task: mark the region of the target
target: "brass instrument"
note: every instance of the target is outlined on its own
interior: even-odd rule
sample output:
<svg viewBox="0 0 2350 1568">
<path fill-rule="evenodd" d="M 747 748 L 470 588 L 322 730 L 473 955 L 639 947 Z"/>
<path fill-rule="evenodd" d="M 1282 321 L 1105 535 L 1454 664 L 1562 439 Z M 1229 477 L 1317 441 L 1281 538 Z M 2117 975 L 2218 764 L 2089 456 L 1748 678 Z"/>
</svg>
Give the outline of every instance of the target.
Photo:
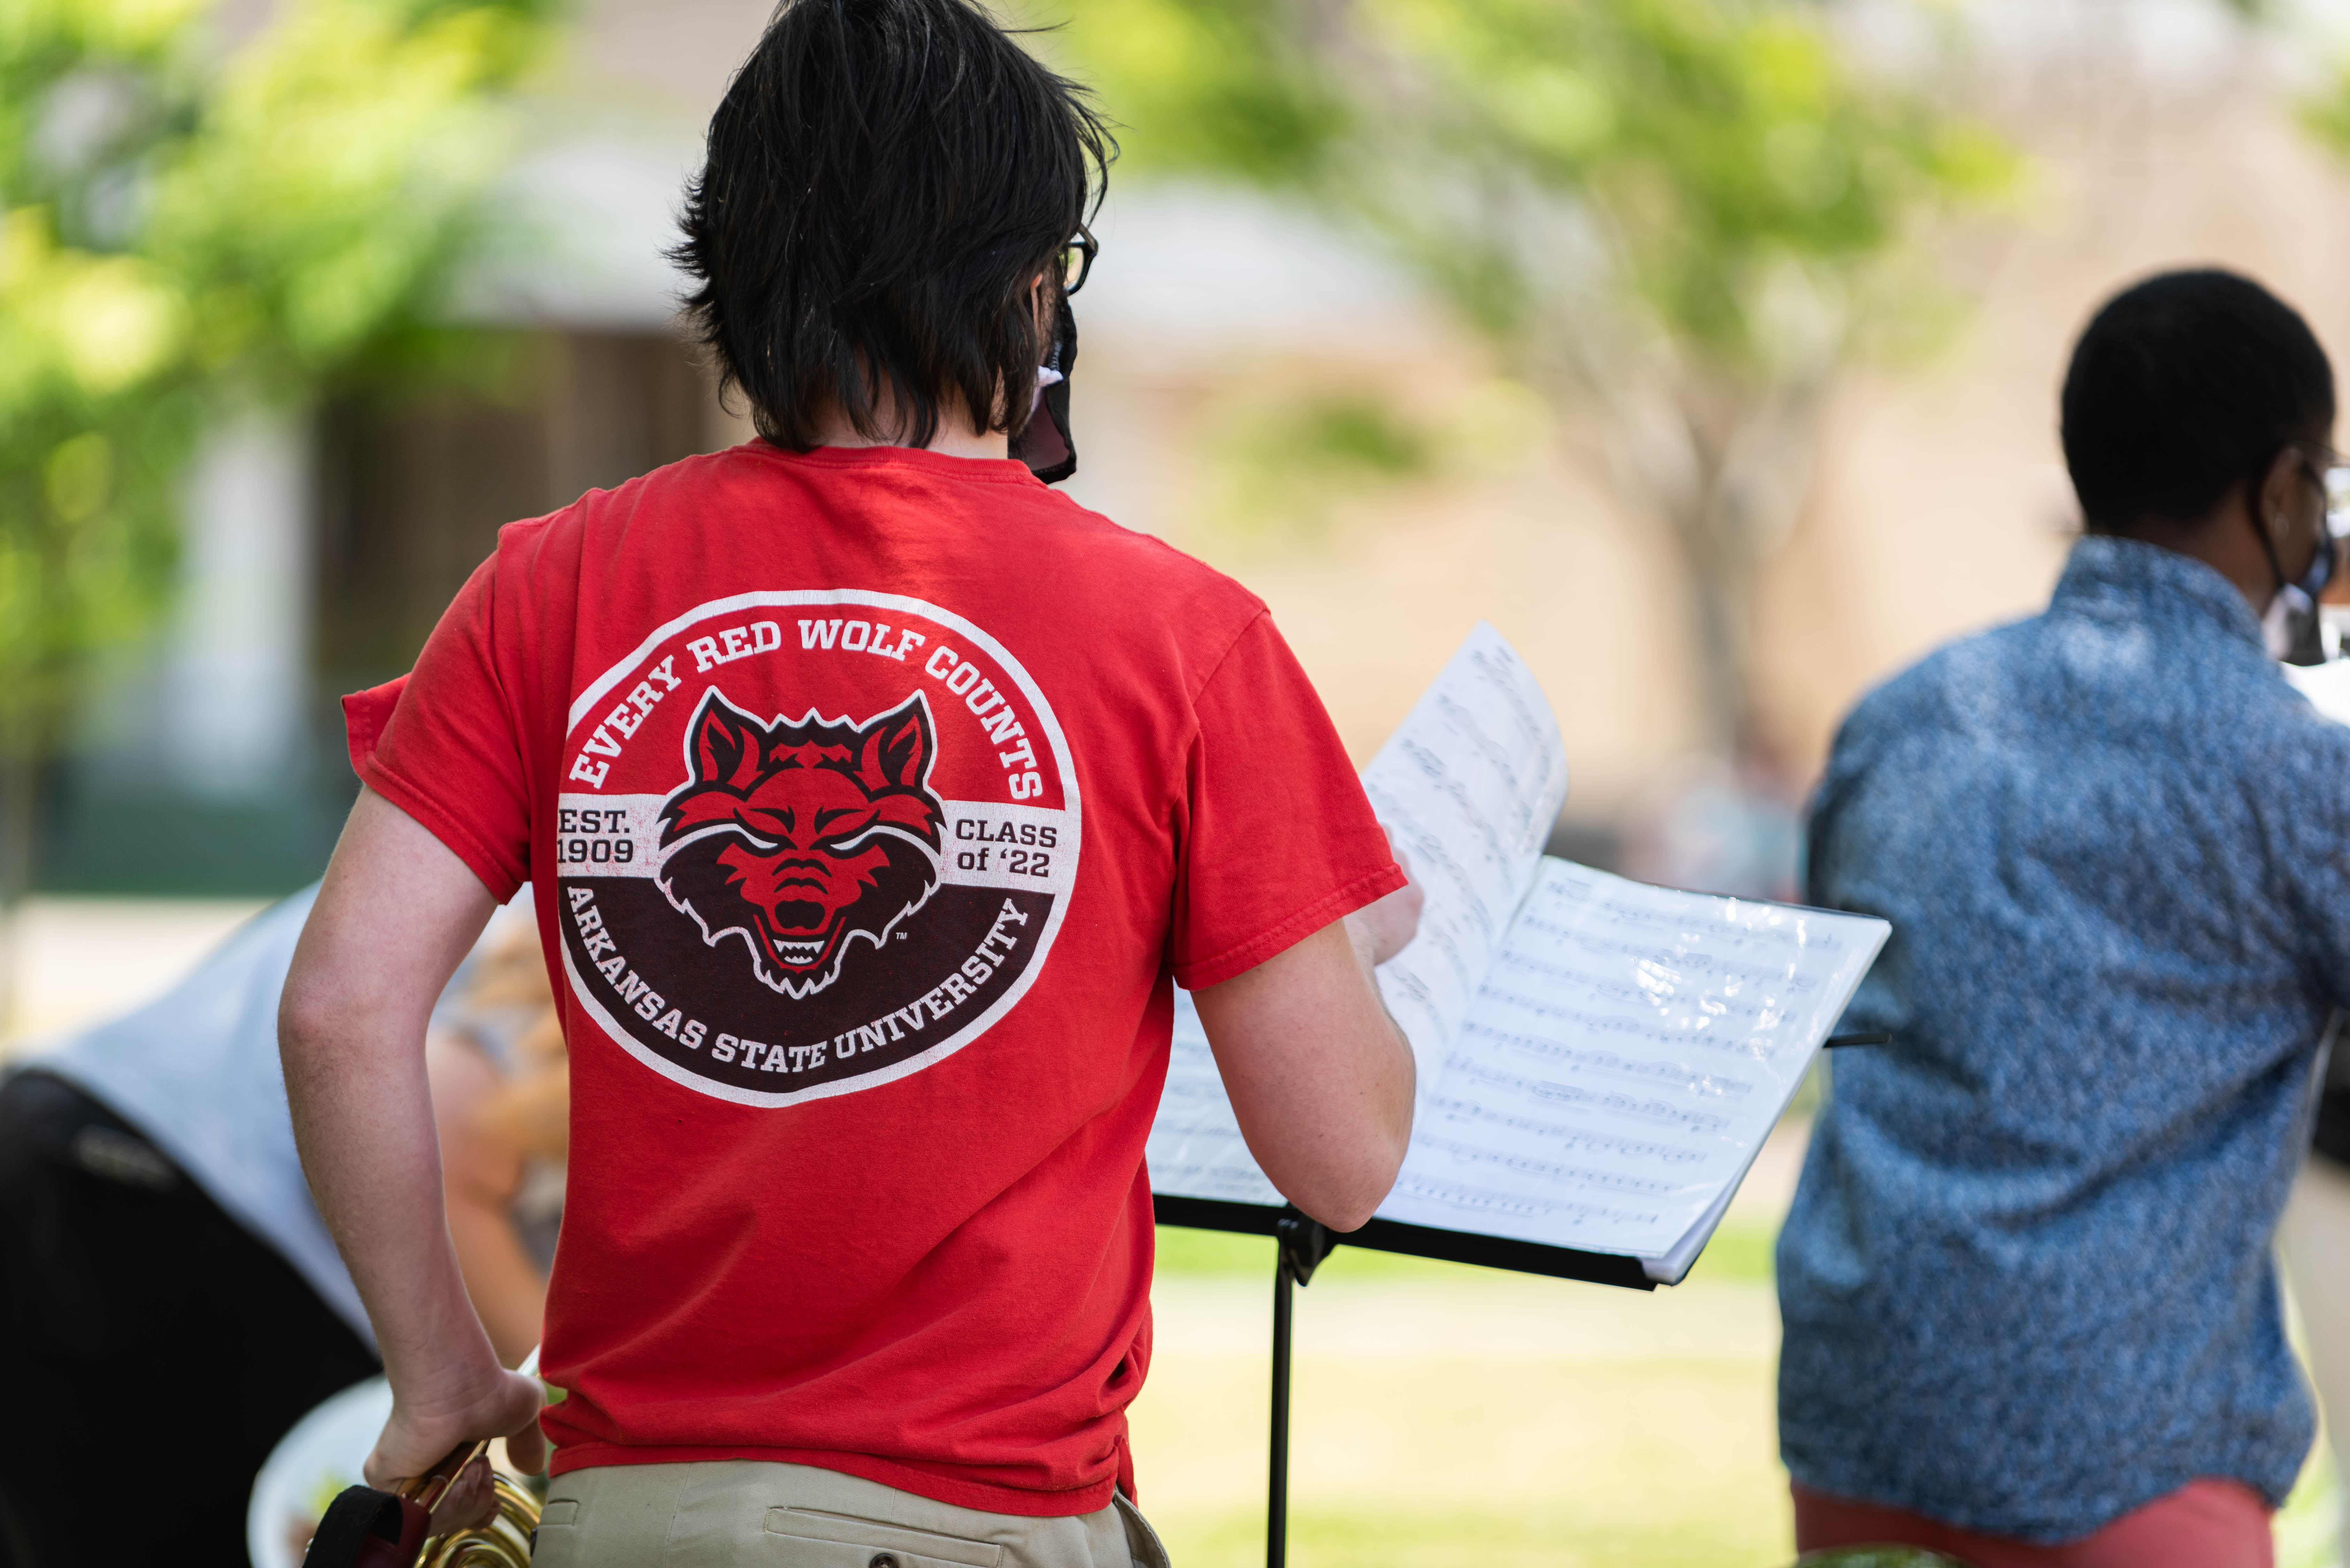
<svg viewBox="0 0 2350 1568">
<path fill-rule="evenodd" d="M 532 1548 L 531 1537 L 541 1518 L 541 1501 L 514 1478 L 494 1468 L 491 1471 L 498 1511 L 487 1524 L 425 1541 L 417 1561 L 417 1568 L 528 1568 Z M 484 1441 L 454 1452 L 425 1476 L 401 1482 L 394 1491 L 431 1510 L 472 1460 L 485 1456 L 489 1444 Z"/>
<path fill-rule="evenodd" d="M 341 1487 L 359 1481 L 361 1466 L 391 1407 L 390 1388 L 379 1376 L 327 1400 L 287 1434 L 262 1468 L 248 1511 L 248 1552 L 255 1568 L 298 1568 L 327 1503 Z M 497 1513 L 479 1527 L 425 1540 L 414 1559 L 414 1568 L 529 1568 L 532 1532 L 540 1521 L 542 1504 L 526 1482 L 493 1466 L 491 1476 Z M 465 1444 L 422 1475 L 395 1486 L 396 1494 L 430 1511 L 468 1463 L 489 1453 L 490 1443 Z"/>
</svg>

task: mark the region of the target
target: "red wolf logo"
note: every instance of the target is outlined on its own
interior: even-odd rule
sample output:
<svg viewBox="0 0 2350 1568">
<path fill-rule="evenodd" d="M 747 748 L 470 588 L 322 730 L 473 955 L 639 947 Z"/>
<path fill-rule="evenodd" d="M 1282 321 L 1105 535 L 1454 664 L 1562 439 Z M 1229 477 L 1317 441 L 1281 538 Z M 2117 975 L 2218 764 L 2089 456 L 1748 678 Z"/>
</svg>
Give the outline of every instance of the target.
<svg viewBox="0 0 2350 1568">
<path fill-rule="evenodd" d="M 733 706 L 712 687 L 688 729 L 688 781 L 670 796 L 661 812 L 661 887 L 672 904 L 696 920 L 711 946 L 730 933 L 743 937 L 764 983 L 795 998 L 811 995 L 837 979 L 852 939 L 861 937 L 880 949 L 897 922 L 920 906 L 935 888 L 944 811 L 926 782 L 936 753 L 932 716 L 921 693 L 862 723 L 819 720 L 813 708 L 799 722 L 761 722 Z"/>
</svg>

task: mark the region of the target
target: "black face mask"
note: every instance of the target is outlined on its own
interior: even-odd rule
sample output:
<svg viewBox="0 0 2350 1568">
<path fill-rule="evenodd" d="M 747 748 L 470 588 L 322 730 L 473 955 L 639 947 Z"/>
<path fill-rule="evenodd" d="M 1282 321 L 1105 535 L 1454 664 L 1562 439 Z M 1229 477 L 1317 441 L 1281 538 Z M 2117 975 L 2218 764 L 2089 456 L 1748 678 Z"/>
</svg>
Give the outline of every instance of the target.
<svg viewBox="0 0 2350 1568">
<path fill-rule="evenodd" d="M 1070 379 L 1077 354 L 1077 327 L 1066 292 L 1059 298 L 1055 319 L 1054 340 L 1044 368 L 1059 373 L 1060 379 L 1036 389 L 1036 400 L 1025 428 L 1010 444 L 1009 456 L 1026 464 L 1040 481 L 1051 485 L 1066 479 L 1076 472 L 1077 462 L 1069 420 Z"/>
<path fill-rule="evenodd" d="M 2300 580 L 2287 583 L 2274 544 L 2255 518 L 2252 525 L 2276 580 L 2278 592 L 2263 619 L 2263 635 L 2272 657 L 2291 664 L 2311 666 L 2325 662 L 2317 602 L 2334 574 L 2338 544 L 2322 526 L 2320 545 Z"/>
</svg>

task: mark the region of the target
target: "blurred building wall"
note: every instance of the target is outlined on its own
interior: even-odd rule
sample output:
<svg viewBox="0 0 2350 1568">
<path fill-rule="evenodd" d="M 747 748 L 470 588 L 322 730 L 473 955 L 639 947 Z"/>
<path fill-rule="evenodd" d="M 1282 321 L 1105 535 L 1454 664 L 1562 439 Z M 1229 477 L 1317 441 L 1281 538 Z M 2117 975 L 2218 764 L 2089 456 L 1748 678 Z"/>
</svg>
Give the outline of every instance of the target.
<svg viewBox="0 0 2350 1568">
<path fill-rule="evenodd" d="M 2302 310 L 2341 368 L 2350 364 L 2350 179 L 2293 121 L 2288 73 L 2230 28 L 2192 70 L 2176 60 L 2152 78 L 2131 76 L 2109 57 L 2044 62 L 2007 91 L 1999 119 L 2040 161 L 2036 185 L 2014 225 L 1964 246 L 1953 264 L 1976 308 L 1970 331 L 1946 361 L 1919 371 L 1852 376 L 1832 409 L 1825 457 L 1808 517 L 1772 572 L 1760 644 L 1775 707 L 1806 758 L 1822 755 L 1836 718 L 1856 693 L 1953 634 L 2037 608 L 2055 578 L 2076 523 L 2057 439 L 2055 400 L 2073 337 L 2106 295 L 2148 272 L 2182 265 L 2227 265 L 2257 277 Z"/>
<path fill-rule="evenodd" d="M 536 138 L 502 200 L 509 230 L 464 289 L 465 315 L 525 335 L 544 374 L 520 396 L 317 410 L 299 433 L 232 428 L 197 483 L 188 597 L 172 632 L 124 667 L 61 783 L 52 886 L 266 892 L 313 874 L 351 789 L 333 699 L 399 670 L 502 523 L 748 432 L 673 334 L 679 277 L 661 257 L 708 112 L 768 15 L 767 0 L 593 0 L 539 115 Z M 1119 179 L 1098 228 L 1106 249 L 1080 306 L 1076 498 L 1229 570 L 1268 599 L 1357 756 L 1367 758 L 1476 618 L 1492 619 L 1533 662 L 1560 714 L 1575 774 L 1570 815 L 1595 830 L 1638 820 L 1681 769 L 1697 734 L 1686 607 L 1661 528 L 1610 496 L 1598 431 L 1573 410 L 1550 421 L 1498 379 L 1492 358 L 1360 247 L 1261 197 Z M 2293 122 L 2291 95 L 2316 57 L 2260 41 L 2204 0 L 1986 0 L 1964 12 L 1973 99 L 2037 160 L 2021 210 L 1938 246 L 1970 318 L 1945 356 L 1927 365 L 1853 372 L 1831 400 L 1811 504 L 1764 579 L 1755 655 L 1764 713 L 1793 782 L 1814 773 L 1839 716 L 1860 691 L 1950 636 L 2034 608 L 2062 566 L 2072 512 L 2055 441 L 2054 394 L 2072 335 L 2106 292 L 2158 266 L 2217 261 L 2259 275 L 2302 306 L 2337 351 L 2350 344 L 2350 181 Z M 1234 466 L 1253 419 L 1330 393 L 1375 399 L 1428 443 L 1429 472 L 1393 483 L 1286 489 L 1279 443 Z M 1898 69 L 1922 47 L 1910 7 L 1855 3 L 1855 37 Z M 1271 504 L 1235 506 L 1234 490 L 1263 483 Z"/>
<path fill-rule="evenodd" d="M 2251 273 L 2298 305 L 2340 358 L 2350 348 L 2350 176 L 2296 124 L 2296 94 L 2315 85 L 2325 61 L 2308 36 L 2251 34 L 2213 4 L 2036 3 L 1970 7 L 1971 92 L 1984 114 L 2033 159 L 2016 212 L 1938 241 L 1940 261 L 1967 315 L 1948 350 L 1925 364 L 1852 371 L 1830 400 L 1811 503 L 1763 580 L 1755 651 L 1763 712 L 1796 783 L 1814 777 L 1841 715 L 1863 691 L 1947 639 L 2043 604 L 2077 526 L 2056 435 L 2056 395 L 2072 339 L 2099 301 L 2123 284 L 2162 267 L 2218 264 Z M 1595 431 L 1570 413 L 1547 452 L 1348 504 L 1339 524 L 1290 547 L 1183 520 L 1187 420 L 1257 362 L 1245 332 L 1222 334 L 1120 311 L 1101 352 L 1086 360 L 1085 414 L 1122 427 L 1118 450 L 1144 452 L 1140 472 L 1100 481 L 1112 514 L 1166 532 L 1266 595 L 1359 756 L 1375 747 L 1469 623 L 1484 615 L 1517 642 L 1543 678 L 1561 717 L 1575 776 L 1569 814 L 1604 822 L 1636 817 L 1696 736 L 1685 605 L 1658 525 L 1611 497 Z M 1396 304 L 1366 304 L 1355 317 L 1284 352 L 1318 354 L 1326 379 L 1411 389 L 1480 373 L 1479 348 Z M 1095 317 L 1110 314 L 1117 269 L 1150 264 L 1106 249 Z M 1211 290 L 1196 307 L 1211 325 L 1219 310 Z"/>
<path fill-rule="evenodd" d="M 309 452 L 302 427 L 285 414 L 256 410 L 230 417 L 212 432 L 189 479 L 182 590 L 168 636 L 158 750 L 175 778 L 205 798 L 232 800 L 269 793 L 296 757 L 307 693 L 307 580 L 311 556 Z"/>
</svg>

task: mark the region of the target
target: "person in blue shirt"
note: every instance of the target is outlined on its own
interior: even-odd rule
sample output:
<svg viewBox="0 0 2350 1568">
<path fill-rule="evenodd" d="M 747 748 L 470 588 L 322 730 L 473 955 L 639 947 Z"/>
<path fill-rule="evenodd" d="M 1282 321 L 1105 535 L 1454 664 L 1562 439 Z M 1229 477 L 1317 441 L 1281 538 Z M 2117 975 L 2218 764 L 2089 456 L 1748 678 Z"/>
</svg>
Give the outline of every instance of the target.
<svg viewBox="0 0 2350 1568">
<path fill-rule="evenodd" d="M 2314 1437 L 2313 1400 L 2286 1342 L 2272 1238 L 2304 1148 L 2319 1055 L 2334 1009 L 2350 1000 L 2350 730 L 2319 717 L 2276 663 L 2314 647 L 2314 602 L 2334 562 L 2325 500 L 2335 401 L 2329 360 L 2301 317 L 2249 279 L 2200 270 L 2149 278 L 2106 303 L 2076 345 L 2062 394 L 2063 447 L 2086 524 L 2043 614 L 1950 644 L 1865 697 L 1840 730 L 1810 817 L 1809 898 L 1890 919 L 1895 931 L 1843 1027 L 1892 1032 L 1888 1047 L 1841 1054 L 1779 1250 L 1782 1451 L 1793 1478 L 1800 1548 L 1890 1541 L 1945 1551 L 1982 1567 L 2245 1568 L 2272 1562 L 2269 1516 L 2293 1485 Z"/>
</svg>

